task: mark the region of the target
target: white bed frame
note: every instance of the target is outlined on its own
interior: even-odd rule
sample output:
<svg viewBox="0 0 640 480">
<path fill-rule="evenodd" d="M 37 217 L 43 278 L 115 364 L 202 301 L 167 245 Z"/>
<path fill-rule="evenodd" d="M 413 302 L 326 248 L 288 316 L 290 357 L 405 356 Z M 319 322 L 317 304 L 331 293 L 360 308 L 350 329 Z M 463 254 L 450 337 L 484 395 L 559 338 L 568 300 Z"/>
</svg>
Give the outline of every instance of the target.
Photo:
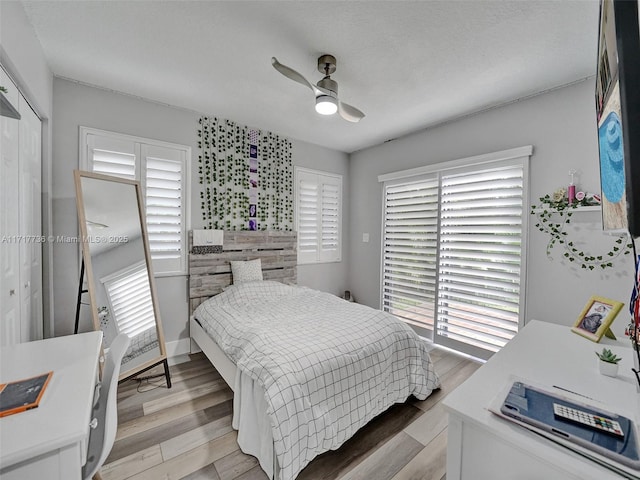
<svg viewBox="0 0 640 480">
<path fill-rule="evenodd" d="M 235 365 L 226 355 L 216 342 L 212 339 L 195 319 L 192 314 L 190 321 L 190 335 L 192 339 L 210 361 L 231 389 L 234 390 L 234 384 L 237 370 Z"/>
</svg>

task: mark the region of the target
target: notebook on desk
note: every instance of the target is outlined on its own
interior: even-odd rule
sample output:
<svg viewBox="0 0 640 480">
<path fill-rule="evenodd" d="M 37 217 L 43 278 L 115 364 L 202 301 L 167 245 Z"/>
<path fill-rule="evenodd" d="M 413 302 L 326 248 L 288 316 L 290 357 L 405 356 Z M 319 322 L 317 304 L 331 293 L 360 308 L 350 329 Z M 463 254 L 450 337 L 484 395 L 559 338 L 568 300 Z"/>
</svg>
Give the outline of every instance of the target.
<svg viewBox="0 0 640 480">
<path fill-rule="evenodd" d="M 636 426 L 631 419 L 579 401 L 575 401 L 559 394 L 517 380 L 509 383 L 510 387 L 501 394 L 499 402 L 495 403 L 490 410 L 502 417 L 520 424 L 585 456 L 612 469 L 617 469 L 617 465 L 629 468 L 636 472 L 640 471 L 640 456 Z M 626 478 L 638 478 L 636 474 Z"/>
<path fill-rule="evenodd" d="M 4 417 L 38 407 L 45 390 L 52 376 L 53 372 L 48 372 L 41 375 L 29 378 L 3 384 L 0 385 L 0 417 Z"/>
</svg>

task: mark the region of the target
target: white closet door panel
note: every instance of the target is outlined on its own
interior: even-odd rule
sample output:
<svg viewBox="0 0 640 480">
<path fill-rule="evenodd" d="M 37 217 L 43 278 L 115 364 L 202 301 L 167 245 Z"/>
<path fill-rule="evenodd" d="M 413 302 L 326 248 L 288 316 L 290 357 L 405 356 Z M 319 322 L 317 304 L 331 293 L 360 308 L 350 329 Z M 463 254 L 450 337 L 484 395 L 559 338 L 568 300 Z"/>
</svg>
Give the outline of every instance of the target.
<svg viewBox="0 0 640 480">
<path fill-rule="evenodd" d="M 0 345 L 4 346 L 43 338 L 42 311 L 42 248 L 43 244 L 41 224 L 41 122 L 1 68 L 3 83 L 9 90 L 8 97 L 21 116 L 20 120 L 0 116 L 0 319 Z"/>
<path fill-rule="evenodd" d="M 19 217 L 19 120 L 0 116 L 1 139 L 0 144 L 0 220 L 1 234 L 0 249 L 0 319 L 0 346 L 15 344 L 20 341 L 20 267 L 19 256 L 20 246 L 18 242 L 20 230 Z"/>
<path fill-rule="evenodd" d="M 25 101 L 22 101 L 20 111 L 22 117 L 20 123 L 20 228 L 25 240 L 20 244 L 20 283 L 23 307 L 21 311 L 21 342 L 43 339 L 42 315 L 42 265 L 41 190 L 41 121 Z"/>
</svg>

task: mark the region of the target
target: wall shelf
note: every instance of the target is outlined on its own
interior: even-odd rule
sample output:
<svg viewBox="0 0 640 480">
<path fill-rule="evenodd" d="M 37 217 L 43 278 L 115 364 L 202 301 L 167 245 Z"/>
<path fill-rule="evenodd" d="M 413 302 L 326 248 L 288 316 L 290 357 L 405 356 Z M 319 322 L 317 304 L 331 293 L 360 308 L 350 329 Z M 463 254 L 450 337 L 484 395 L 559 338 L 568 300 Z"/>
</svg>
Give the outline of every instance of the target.
<svg viewBox="0 0 640 480">
<path fill-rule="evenodd" d="M 601 205 L 594 205 L 592 206 L 581 206 L 574 208 L 567 208 L 560 211 L 552 207 L 543 208 L 539 207 L 535 207 L 530 210 L 534 213 L 541 212 L 545 210 L 553 214 L 569 212 L 573 213 L 596 212 L 601 212 Z"/>
<path fill-rule="evenodd" d="M 578 247 L 579 243 L 570 238 L 569 232 L 565 231 L 565 227 L 571 223 L 571 219 L 575 213 L 601 212 L 603 206 L 599 205 L 568 207 L 560 210 L 548 204 L 544 206 L 533 206 L 530 214 L 536 215 L 538 222 L 534 225 L 538 230 L 550 236 L 546 249 L 547 258 L 552 259 L 552 251 L 554 246 L 559 245 L 563 249 L 562 257 L 572 263 L 584 269 L 592 270 L 598 267 L 604 269 L 613 266 L 613 260 L 622 255 L 630 253 L 630 244 L 626 241 L 626 234 L 619 235 L 615 238 L 609 251 L 605 253 L 595 255 L 582 251 Z"/>
</svg>

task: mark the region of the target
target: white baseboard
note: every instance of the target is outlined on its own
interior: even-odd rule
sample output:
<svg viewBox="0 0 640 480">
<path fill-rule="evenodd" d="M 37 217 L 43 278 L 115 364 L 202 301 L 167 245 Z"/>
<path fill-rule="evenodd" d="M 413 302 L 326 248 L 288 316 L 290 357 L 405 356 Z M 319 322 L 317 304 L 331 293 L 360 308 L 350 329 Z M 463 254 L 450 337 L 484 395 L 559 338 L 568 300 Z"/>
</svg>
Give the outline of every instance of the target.
<svg viewBox="0 0 640 480">
<path fill-rule="evenodd" d="M 198 345 L 193 339 L 190 339 L 191 345 L 191 351 L 192 355 L 194 353 L 202 352 L 201 348 Z"/>
<path fill-rule="evenodd" d="M 165 343 L 167 355 L 168 359 L 169 358 L 182 355 L 186 355 L 190 353 L 191 346 L 191 342 L 190 338 L 184 338 L 174 341 Z"/>
</svg>

